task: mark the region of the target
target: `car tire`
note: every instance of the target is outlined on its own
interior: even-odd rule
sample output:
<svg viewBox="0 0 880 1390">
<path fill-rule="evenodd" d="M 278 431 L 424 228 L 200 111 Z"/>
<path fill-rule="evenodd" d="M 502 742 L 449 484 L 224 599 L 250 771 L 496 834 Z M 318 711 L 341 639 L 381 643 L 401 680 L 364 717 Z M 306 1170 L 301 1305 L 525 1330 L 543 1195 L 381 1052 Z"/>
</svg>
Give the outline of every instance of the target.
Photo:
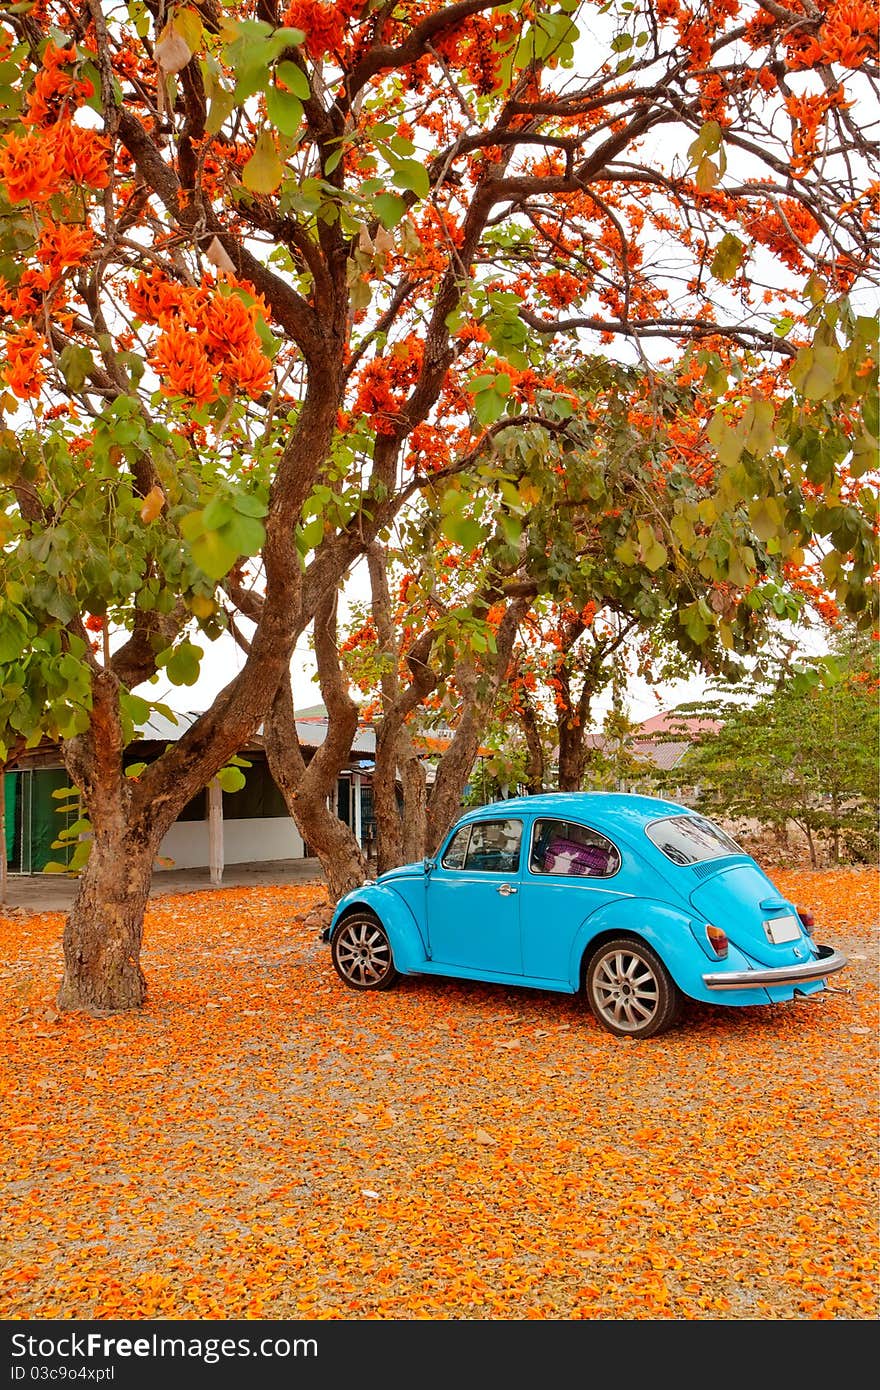
<svg viewBox="0 0 880 1390">
<path fill-rule="evenodd" d="M 622 937 L 605 941 L 588 960 L 585 972 L 585 991 L 590 1008 L 599 1023 L 608 1031 L 618 1036 L 633 1038 L 650 1038 L 669 1030 L 680 1019 L 684 998 L 660 958 L 650 946 L 636 938 Z"/>
<path fill-rule="evenodd" d="M 346 985 L 357 990 L 385 990 L 398 978 L 390 942 L 383 926 L 373 913 L 366 911 L 356 911 L 345 917 L 334 932 L 331 944 L 332 962 L 337 973 Z"/>
</svg>

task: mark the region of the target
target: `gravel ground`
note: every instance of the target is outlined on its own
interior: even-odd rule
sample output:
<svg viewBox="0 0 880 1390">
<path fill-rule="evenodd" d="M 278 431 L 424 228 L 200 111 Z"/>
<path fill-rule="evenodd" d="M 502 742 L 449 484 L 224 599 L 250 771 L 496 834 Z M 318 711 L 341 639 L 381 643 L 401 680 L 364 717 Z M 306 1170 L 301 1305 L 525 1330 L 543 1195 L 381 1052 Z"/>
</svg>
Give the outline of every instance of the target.
<svg viewBox="0 0 880 1390">
<path fill-rule="evenodd" d="M 878 1313 L 877 901 L 874 871 L 773 875 L 783 890 L 820 907 L 821 937 L 849 954 L 850 964 L 820 1001 L 747 1010 L 693 1005 L 675 1032 L 640 1044 L 611 1038 L 569 997 L 503 987 L 411 978 L 380 995 L 359 995 L 338 982 L 315 928 L 325 890 L 319 883 L 166 894 L 150 903 L 143 956 L 151 992 L 143 1012 L 100 1019 L 55 1012 L 62 918 L 58 913 L 0 915 L 4 1218 L 0 1235 L 0 1317 L 7 1319 L 427 1319 L 876 1320 Z"/>
</svg>

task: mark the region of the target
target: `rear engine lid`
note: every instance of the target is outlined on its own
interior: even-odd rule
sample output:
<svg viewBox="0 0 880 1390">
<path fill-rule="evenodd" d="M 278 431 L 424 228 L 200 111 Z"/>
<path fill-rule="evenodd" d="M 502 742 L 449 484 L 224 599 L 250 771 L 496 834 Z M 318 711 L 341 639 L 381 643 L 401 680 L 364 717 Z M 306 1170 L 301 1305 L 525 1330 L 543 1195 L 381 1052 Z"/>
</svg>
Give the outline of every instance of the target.
<svg viewBox="0 0 880 1390">
<path fill-rule="evenodd" d="M 782 897 L 756 864 L 740 863 L 720 865 L 715 874 L 697 885 L 690 895 L 690 902 L 699 918 L 724 930 L 732 943 L 754 960 L 767 965 L 776 965 L 810 959 L 814 953 L 809 936 L 804 930 L 794 906 Z M 703 874 L 707 867 L 705 863 L 698 866 Z"/>
</svg>

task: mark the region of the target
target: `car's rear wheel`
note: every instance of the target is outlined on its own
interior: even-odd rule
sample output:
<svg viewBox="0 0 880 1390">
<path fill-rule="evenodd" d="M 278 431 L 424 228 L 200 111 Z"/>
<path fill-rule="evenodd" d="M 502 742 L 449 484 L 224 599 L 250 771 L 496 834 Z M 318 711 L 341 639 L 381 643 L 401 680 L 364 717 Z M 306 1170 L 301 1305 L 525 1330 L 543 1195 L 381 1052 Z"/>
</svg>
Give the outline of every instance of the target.
<svg viewBox="0 0 880 1390">
<path fill-rule="evenodd" d="M 644 942 L 631 938 L 616 938 L 604 942 L 588 961 L 585 978 L 586 994 L 591 1010 L 601 1025 L 615 1035 L 634 1038 L 648 1038 L 666 1031 L 676 1023 L 682 1011 L 683 997 L 657 953 Z"/>
<path fill-rule="evenodd" d="M 345 917 L 333 936 L 331 949 L 333 965 L 346 986 L 360 990 L 380 990 L 388 988 L 397 977 L 390 943 L 386 932 L 376 916 L 366 911 L 359 911 Z"/>
</svg>

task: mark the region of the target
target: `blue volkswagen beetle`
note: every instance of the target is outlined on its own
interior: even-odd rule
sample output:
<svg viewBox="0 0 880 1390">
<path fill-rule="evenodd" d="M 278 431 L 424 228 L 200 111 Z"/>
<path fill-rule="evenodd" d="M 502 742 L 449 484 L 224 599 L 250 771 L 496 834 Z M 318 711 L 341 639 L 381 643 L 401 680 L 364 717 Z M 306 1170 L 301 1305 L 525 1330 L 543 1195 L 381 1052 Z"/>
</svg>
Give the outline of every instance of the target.
<svg viewBox="0 0 880 1390">
<path fill-rule="evenodd" d="M 597 1021 L 614 1035 L 647 1039 L 675 1025 L 686 999 L 743 1006 L 781 1002 L 825 989 L 825 979 L 848 964 L 843 954 L 813 941 L 811 916 L 784 898 L 756 863 L 717 825 L 686 807 L 660 799 L 631 794 L 555 793 L 510 799 L 471 810 L 447 834 L 436 857 L 394 869 L 342 897 L 322 938 L 330 943 L 334 967 L 345 984 L 357 990 L 387 989 L 398 975 L 438 975 L 585 995 Z"/>
</svg>

